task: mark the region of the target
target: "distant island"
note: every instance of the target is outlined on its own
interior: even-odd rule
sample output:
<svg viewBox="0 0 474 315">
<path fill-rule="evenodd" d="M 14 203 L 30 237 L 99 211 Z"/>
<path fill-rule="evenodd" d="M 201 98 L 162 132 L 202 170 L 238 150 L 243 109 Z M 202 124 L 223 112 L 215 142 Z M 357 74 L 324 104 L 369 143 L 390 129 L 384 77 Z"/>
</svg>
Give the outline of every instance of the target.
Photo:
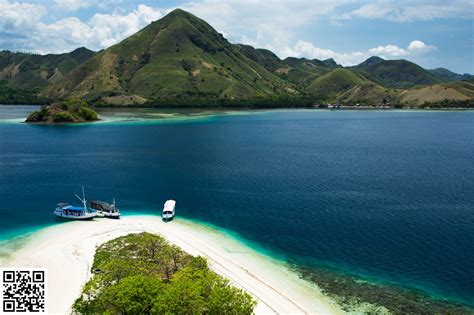
<svg viewBox="0 0 474 315">
<path fill-rule="evenodd" d="M 39 104 L 52 103 L 73 97 L 79 98 L 97 106 L 182 107 L 255 107 L 264 108 L 287 107 L 319 107 L 338 106 L 395 108 L 474 107 L 474 76 L 467 74 L 458 74 L 443 68 L 427 69 L 407 60 L 386 60 L 374 56 L 356 66 L 344 67 L 336 63 L 333 59 L 321 60 L 289 57 L 283 60 L 270 51 L 240 44 L 232 44 L 205 21 L 181 9 L 177 9 L 162 18 L 153 22 L 135 34 L 108 48 L 97 52 L 81 47 L 69 53 L 42 55 L 5 51 L 0 52 L 0 103 L 19 104 Z"/>
<path fill-rule="evenodd" d="M 86 101 L 75 98 L 69 100 L 42 106 L 40 110 L 32 112 L 27 118 L 25 122 L 30 123 L 45 123 L 49 124 L 60 123 L 78 123 L 89 122 L 98 120 L 98 114 L 90 107 Z"/>
</svg>

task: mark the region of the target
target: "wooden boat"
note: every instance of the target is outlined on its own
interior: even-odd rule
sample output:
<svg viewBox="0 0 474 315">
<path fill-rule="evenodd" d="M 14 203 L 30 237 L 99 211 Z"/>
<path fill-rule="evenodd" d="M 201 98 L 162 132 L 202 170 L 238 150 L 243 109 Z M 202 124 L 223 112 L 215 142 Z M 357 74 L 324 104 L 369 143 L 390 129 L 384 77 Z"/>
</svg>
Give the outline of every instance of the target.
<svg viewBox="0 0 474 315">
<path fill-rule="evenodd" d="M 83 206 L 76 206 L 70 205 L 66 203 L 58 203 L 56 208 L 53 213 L 57 216 L 61 218 L 75 220 L 90 220 L 97 216 L 97 214 L 88 210 L 84 190 L 84 186 L 82 186 L 83 198 L 80 198 L 76 193 L 76 197 L 82 202 Z"/>
<path fill-rule="evenodd" d="M 115 199 L 113 197 L 113 200 L 111 204 L 108 203 L 103 201 L 96 200 L 90 201 L 90 208 L 93 210 L 97 212 L 98 216 L 117 219 L 120 218 L 120 211 L 116 207 Z"/>
</svg>

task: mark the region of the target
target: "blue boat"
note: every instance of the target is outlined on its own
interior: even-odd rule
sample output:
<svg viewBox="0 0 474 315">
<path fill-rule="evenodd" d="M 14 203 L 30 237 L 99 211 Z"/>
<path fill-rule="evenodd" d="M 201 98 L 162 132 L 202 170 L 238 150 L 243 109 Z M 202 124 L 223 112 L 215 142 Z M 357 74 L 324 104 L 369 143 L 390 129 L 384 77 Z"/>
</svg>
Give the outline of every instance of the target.
<svg viewBox="0 0 474 315">
<path fill-rule="evenodd" d="M 83 203 L 83 207 L 70 205 L 66 203 L 58 203 L 56 208 L 54 212 L 55 215 L 61 218 L 69 219 L 74 220 L 90 220 L 97 216 L 96 212 L 89 211 L 87 207 L 87 202 L 85 198 L 84 188 L 82 185 L 83 198 L 80 198 L 76 193 L 76 197 Z"/>
</svg>

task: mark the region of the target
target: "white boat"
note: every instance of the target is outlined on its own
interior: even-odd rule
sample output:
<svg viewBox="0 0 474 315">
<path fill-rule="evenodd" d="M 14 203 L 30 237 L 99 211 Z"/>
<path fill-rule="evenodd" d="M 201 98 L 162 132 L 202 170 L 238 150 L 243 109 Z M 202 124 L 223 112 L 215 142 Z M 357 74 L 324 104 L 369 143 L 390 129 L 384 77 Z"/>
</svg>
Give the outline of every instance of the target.
<svg viewBox="0 0 474 315">
<path fill-rule="evenodd" d="M 113 200 L 111 204 L 108 203 L 103 201 L 96 200 L 90 201 L 90 208 L 95 211 L 96 211 L 98 216 L 102 217 L 111 218 L 117 219 L 120 218 L 120 211 L 116 207 L 115 199 L 113 197 Z"/>
<path fill-rule="evenodd" d="M 97 216 L 96 212 L 89 211 L 87 207 L 87 203 L 85 198 L 84 187 L 82 187 L 83 197 L 84 198 L 80 198 L 76 193 L 76 197 L 83 203 L 83 207 L 77 206 L 73 206 L 66 203 L 59 203 L 53 213 L 57 216 L 62 218 L 74 220 L 90 220 Z"/>
<path fill-rule="evenodd" d="M 176 201 L 174 200 L 167 200 L 164 205 L 162 216 L 163 221 L 169 221 L 173 219 L 175 215 L 175 209 Z"/>
</svg>

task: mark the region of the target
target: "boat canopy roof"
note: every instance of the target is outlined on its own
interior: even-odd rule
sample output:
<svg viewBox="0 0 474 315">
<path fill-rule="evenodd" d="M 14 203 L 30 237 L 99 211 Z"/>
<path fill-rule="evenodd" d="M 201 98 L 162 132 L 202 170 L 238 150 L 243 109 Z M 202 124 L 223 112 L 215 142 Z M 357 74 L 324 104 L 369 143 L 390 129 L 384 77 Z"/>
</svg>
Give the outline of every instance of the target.
<svg viewBox="0 0 474 315">
<path fill-rule="evenodd" d="M 96 204 L 101 206 L 105 208 L 112 208 L 111 204 L 108 203 L 103 201 L 95 200 L 90 201 L 91 204 Z"/>
<path fill-rule="evenodd" d="M 164 205 L 164 207 L 163 211 L 173 211 L 175 207 L 176 201 L 174 200 L 167 200 Z"/>
</svg>

